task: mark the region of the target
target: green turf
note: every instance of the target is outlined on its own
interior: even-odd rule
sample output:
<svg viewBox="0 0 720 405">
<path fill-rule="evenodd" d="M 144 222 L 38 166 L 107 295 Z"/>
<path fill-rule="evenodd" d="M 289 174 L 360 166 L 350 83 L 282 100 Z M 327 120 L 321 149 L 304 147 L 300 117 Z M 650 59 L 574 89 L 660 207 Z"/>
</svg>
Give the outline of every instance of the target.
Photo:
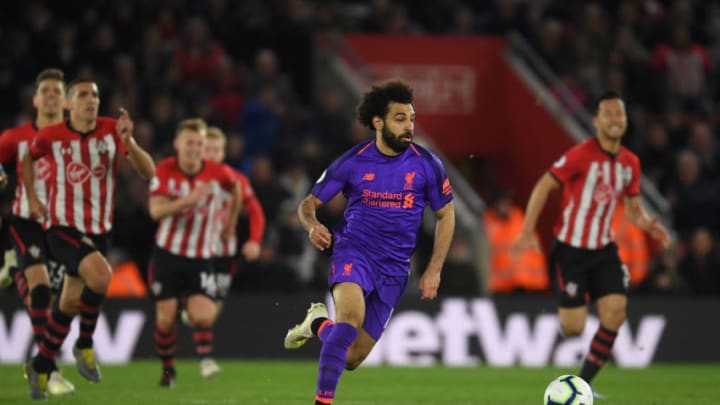
<svg viewBox="0 0 720 405">
<path fill-rule="evenodd" d="M 135 404 L 279 404 L 312 404 L 315 386 L 316 366 L 315 362 L 259 361 L 221 361 L 222 373 L 213 381 L 208 382 L 201 380 L 197 361 L 183 361 L 178 364 L 178 385 L 173 389 L 157 388 L 160 367 L 157 361 L 139 361 L 126 366 L 103 366 L 103 381 L 99 384 L 89 384 L 80 377 L 70 364 L 63 367 L 65 376 L 76 384 L 76 392 L 66 397 L 50 397 L 50 404 L 122 405 Z M 431 404 L 541 404 L 545 384 L 557 376 L 575 371 L 551 368 L 533 369 L 509 368 L 492 368 L 482 366 L 474 368 L 420 368 L 368 367 L 345 373 L 338 390 L 335 403 L 351 405 L 387 404 L 398 405 Z M 720 365 L 656 365 L 647 369 L 637 370 L 608 367 L 596 378 L 596 388 L 609 397 L 605 400 L 594 402 L 600 405 L 625 404 L 629 405 L 660 404 L 720 404 Z M 28 389 L 18 366 L 0 366 L 0 405 L 28 403 Z"/>
</svg>

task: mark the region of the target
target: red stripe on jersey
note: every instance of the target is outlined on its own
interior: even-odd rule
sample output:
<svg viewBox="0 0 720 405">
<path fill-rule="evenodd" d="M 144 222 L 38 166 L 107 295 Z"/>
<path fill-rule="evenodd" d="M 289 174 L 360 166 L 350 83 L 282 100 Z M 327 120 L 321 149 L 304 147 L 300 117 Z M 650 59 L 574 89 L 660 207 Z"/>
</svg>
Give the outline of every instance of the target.
<svg viewBox="0 0 720 405">
<path fill-rule="evenodd" d="M 75 171 L 78 167 L 72 164 L 74 160 L 74 155 L 81 152 L 76 151 L 77 143 L 71 141 L 70 145 L 63 147 L 63 142 L 57 142 L 61 150 L 60 153 L 63 157 L 62 165 L 57 166 L 58 173 L 64 177 L 65 181 L 63 200 L 58 202 L 58 204 L 64 204 L 65 208 L 65 212 L 66 224 L 75 226 L 74 203 L 74 188 L 71 181 L 76 178 Z M 65 154 L 65 148 L 72 152 L 69 154 Z"/>
<path fill-rule="evenodd" d="M 82 142 L 80 147 L 82 160 L 86 165 L 89 171 L 88 179 L 82 183 L 82 191 L 83 199 L 89 200 L 93 198 L 91 191 L 91 184 L 95 175 L 93 172 L 93 167 L 91 158 L 91 151 L 89 149 L 88 142 Z M 93 220 L 92 215 L 92 209 L 86 210 L 83 206 L 82 218 L 78 218 L 78 222 L 82 221 L 84 228 L 84 232 L 88 233 L 92 233 L 92 224 Z M 92 203 L 102 205 L 103 200 L 101 197 L 100 201 L 95 201 Z M 97 157 L 97 152 L 96 150 L 92 152 Z"/>
<path fill-rule="evenodd" d="M 361 154 L 371 146 L 375 144 L 375 141 L 371 141 L 365 146 L 359 150 L 356 154 L 359 155 Z"/>
</svg>

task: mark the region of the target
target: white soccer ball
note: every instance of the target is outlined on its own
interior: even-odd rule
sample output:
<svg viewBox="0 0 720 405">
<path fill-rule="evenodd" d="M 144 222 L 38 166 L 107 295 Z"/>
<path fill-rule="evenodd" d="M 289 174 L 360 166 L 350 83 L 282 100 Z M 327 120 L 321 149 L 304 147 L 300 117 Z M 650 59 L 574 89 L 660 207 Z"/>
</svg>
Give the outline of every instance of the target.
<svg viewBox="0 0 720 405">
<path fill-rule="evenodd" d="M 543 399 L 545 405 L 593 405 L 593 395 L 592 390 L 588 383 L 578 376 L 572 375 L 562 375 L 549 383 L 545 391 Z"/>
</svg>

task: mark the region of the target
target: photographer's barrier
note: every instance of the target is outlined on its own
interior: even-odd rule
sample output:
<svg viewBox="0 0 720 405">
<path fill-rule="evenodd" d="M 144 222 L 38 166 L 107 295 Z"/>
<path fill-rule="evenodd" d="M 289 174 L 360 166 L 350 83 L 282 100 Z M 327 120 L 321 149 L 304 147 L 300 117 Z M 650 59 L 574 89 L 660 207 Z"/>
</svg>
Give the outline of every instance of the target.
<svg viewBox="0 0 720 405">
<path fill-rule="evenodd" d="M 463 366 L 481 365 L 542 367 L 548 365 L 571 367 L 579 364 L 597 327 L 598 319 L 591 314 L 583 336 L 575 338 L 562 338 L 555 312 L 555 300 L 548 297 L 501 297 L 493 299 L 475 298 L 444 298 L 431 302 L 408 298 L 403 301 L 391 320 L 382 338 L 364 365 L 430 366 L 434 365 Z M 620 331 L 614 347 L 614 362 L 621 367 L 644 367 L 653 362 L 720 362 L 720 351 L 716 350 L 720 337 L 720 324 L 714 320 L 720 312 L 720 299 L 658 298 L 631 297 L 627 322 Z M 275 295 L 232 296 L 227 302 L 215 330 L 215 351 L 217 358 L 260 359 L 316 358 L 320 345 L 316 340 L 295 351 L 285 351 L 281 345 L 287 329 L 302 319 L 310 302 L 328 300 L 325 296 Z M 149 300 L 106 300 L 96 329 L 95 350 L 102 363 L 126 363 L 134 358 L 154 358 L 153 325 L 153 306 Z M 32 332 L 29 319 L 13 295 L 0 295 L 0 363 L 20 363 L 32 347 Z M 195 354 L 189 326 L 178 325 L 178 357 L 189 357 Z M 78 334 L 77 318 L 60 355 L 64 361 L 72 361 L 71 346 Z"/>
</svg>

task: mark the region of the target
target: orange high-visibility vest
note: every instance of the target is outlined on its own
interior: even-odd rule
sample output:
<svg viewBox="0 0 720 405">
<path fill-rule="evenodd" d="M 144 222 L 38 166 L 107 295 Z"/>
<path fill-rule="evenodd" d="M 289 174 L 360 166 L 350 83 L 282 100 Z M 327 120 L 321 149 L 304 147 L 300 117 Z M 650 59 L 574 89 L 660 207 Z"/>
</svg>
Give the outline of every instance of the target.
<svg viewBox="0 0 720 405">
<path fill-rule="evenodd" d="M 625 216 L 624 206 L 622 202 L 618 203 L 614 216 L 612 227 L 618 247 L 618 252 L 621 260 L 627 266 L 630 278 L 630 286 L 635 286 L 642 282 L 647 276 L 651 253 L 646 235 L 643 231 L 628 220 Z"/>
<path fill-rule="evenodd" d="M 485 210 L 484 221 L 489 241 L 491 256 L 491 264 L 490 285 L 492 292 L 505 293 L 520 289 L 531 291 L 541 291 L 549 289 L 549 277 L 544 254 L 533 249 L 527 251 L 517 260 L 512 260 L 509 253 L 512 244 L 521 233 L 524 219 L 524 212 L 519 207 L 511 207 L 507 220 L 502 218 L 492 209 Z"/>
<path fill-rule="evenodd" d="M 137 265 L 131 259 L 122 263 L 113 270 L 112 278 L 106 294 L 107 297 L 122 298 L 143 298 L 147 296 L 147 288 Z"/>
</svg>

